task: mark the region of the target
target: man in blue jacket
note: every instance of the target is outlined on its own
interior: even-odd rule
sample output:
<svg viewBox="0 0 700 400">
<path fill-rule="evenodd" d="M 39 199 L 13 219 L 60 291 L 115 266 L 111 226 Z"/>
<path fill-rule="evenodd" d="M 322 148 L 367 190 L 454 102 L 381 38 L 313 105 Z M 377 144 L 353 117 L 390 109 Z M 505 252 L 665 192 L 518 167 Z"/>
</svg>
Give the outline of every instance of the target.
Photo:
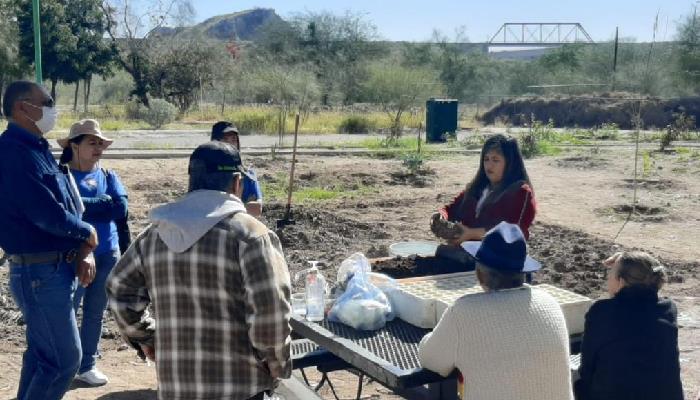
<svg viewBox="0 0 700 400">
<path fill-rule="evenodd" d="M 10 290 L 23 315 L 26 326 L 27 349 L 24 354 L 21 374 L 17 396 L 17 400 L 43 399 L 50 400 L 62 398 L 74 377 L 81 359 L 81 349 L 72 298 L 78 280 L 84 286 L 91 282 L 96 272 L 91 253 L 98 243 L 94 228 L 81 220 L 82 205 L 74 183 L 66 172 L 59 168 L 50 151 L 48 141 L 43 137 L 55 126 L 57 114 L 53 100 L 44 88 L 32 82 L 18 81 L 9 85 L 3 97 L 3 113 L 9 121 L 7 128 L 0 138 L 0 227 L 0 245 L 8 256 L 10 264 Z"/>
</svg>

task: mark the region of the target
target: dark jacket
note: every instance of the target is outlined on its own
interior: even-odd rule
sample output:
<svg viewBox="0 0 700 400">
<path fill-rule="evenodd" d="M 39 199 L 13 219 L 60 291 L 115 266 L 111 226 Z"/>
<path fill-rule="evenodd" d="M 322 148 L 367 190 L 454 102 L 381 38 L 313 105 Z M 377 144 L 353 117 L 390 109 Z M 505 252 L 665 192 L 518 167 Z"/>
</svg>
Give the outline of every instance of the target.
<svg viewBox="0 0 700 400">
<path fill-rule="evenodd" d="M 71 185 L 67 170 L 60 169 L 51 153 L 46 139 L 36 136 L 13 123 L 9 123 L 7 129 L 0 137 L 0 227 L 0 245 L 7 254 L 38 253 L 75 249 L 91 235 L 91 225 L 81 220 L 79 209 L 79 198 L 70 189 Z"/>
<path fill-rule="evenodd" d="M 671 300 L 658 298 L 655 290 L 636 287 L 628 287 L 622 289 L 614 298 L 597 301 L 590 309 L 586 315 L 579 380 L 575 385 L 577 400 L 683 400 L 683 394 L 680 376 L 677 318 L 677 308 Z"/>
<path fill-rule="evenodd" d="M 471 228 L 483 228 L 487 231 L 504 221 L 519 225 L 526 239 L 529 239 L 529 228 L 535 217 L 537 207 L 532 188 L 526 183 L 521 182 L 511 185 L 502 192 L 493 194 L 488 197 L 482 207 L 481 211 L 478 216 L 476 210 L 479 199 L 467 195 L 466 191 L 461 192 L 451 203 L 438 210 L 446 219 L 455 222 L 459 222 Z"/>
</svg>

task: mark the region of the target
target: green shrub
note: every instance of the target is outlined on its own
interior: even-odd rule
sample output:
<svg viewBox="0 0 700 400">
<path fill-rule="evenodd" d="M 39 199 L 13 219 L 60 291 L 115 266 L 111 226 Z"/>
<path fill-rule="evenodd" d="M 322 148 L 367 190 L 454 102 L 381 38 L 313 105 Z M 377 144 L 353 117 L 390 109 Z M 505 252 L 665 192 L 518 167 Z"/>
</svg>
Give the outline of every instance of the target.
<svg viewBox="0 0 700 400">
<path fill-rule="evenodd" d="M 158 129 L 167 124 L 175 121 L 177 114 L 177 108 L 173 105 L 162 99 L 152 99 L 150 102 L 150 108 L 144 111 L 143 118 L 153 129 Z"/>
<path fill-rule="evenodd" d="M 696 124 L 695 117 L 686 115 L 685 112 L 673 114 L 674 118 L 673 122 L 667 126 L 660 139 L 660 150 L 663 151 L 674 141 L 681 139 L 689 140 L 691 138 L 690 131 L 696 128 Z"/>
<path fill-rule="evenodd" d="M 421 169 L 423 167 L 424 159 L 423 155 L 419 153 L 409 153 L 402 156 L 402 165 L 408 169 L 410 173 L 414 175 L 418 173 Z"/>
<path fill-rule="evenodd" d="M 465 136 L 461 143 L 462 146 L 468 149 L 478 149 L 482 147 L 485 141 L 484 137 L 479 131 L 475 131 Z"/>
<path fill-rule="evenodd" d="M 365 134 L 376 129 L 376 124 L 368 118 L 361 116 L 356 115 L 352 115 L 347 117 L 342 120 L 338 129 L 339 133 L 358 134 Z"/>
<path fill-rule="evenodd" d="M 127 119 L 136 120 L 141 119 L 143 115 L 145 108 L 141 103 L 134 99 L 133 99 L 126 102 L 124 108 L 124 112 Z"/>
<path fill-rule="evenodd" d="M 271 133 L 276 131 L 278 127 L 278 113 L 273 110 L 261 110 L 257 112 L 248 112 L 236 113 L 234 120 L 236 125 L 243 134 L 256 133 Z"/>
<path fill-rule="evenodd" d="M 619 137 L 619 126 L 615 123 L 603 123 L 598 129 L 594 131 L 594 138 L 604 140 L 617 140 Z"/>
<path fill-rule="evenodd" d="M 523 157 L 530 158 L 540 155 L 556 155 L 560 150 L 554 143 L 560 142 L 564 139 L 553 129 L 553 122 L 551 119 L 546 125 L 540 121 L 534 120 L 530 130 L 521 136 L 520 143 L 520 147 Z M 572 134 L 570 139 L 567 135 L 567 140 L 573 139 Z"/>
</svg>

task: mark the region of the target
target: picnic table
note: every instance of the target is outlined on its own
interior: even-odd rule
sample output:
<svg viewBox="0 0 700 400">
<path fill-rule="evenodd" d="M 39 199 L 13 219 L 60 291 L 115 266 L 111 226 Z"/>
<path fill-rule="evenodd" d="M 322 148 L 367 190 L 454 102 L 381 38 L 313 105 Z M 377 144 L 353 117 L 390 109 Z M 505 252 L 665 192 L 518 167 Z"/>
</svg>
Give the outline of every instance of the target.
<svg viewBox="0 0 700 400">
<path fill-rule="evenodd" d="M 295 334 L 310 340 L 349 366 L 397 393 L 403 394 L 408 398 L 456 399 L 455 373 L 446 379 L 436 373 L 421 367 L 418 358 L 418 343 L 430 330 L 417 327 L 397 318 L 388 322 L 384 328 L 374 331 L 364 331 L 356 330 L 344 324 L 325 320 L 320 322 L 311 322 L 294 313 L 289 321 Z M 312 356 L 318 357 L 319 353 L 317 350 Z M 335 360 L 326 358 L 326 361 L 334 362 Z M 428 387 L 421 387 L 427 383 Z"/>
<path fill-rule="evenodd" d="M 360 331 L 343 324 L 324 320 L 320 322 L 311 322 L 294 313 L 289 321 L 295 335 L 308 339 L 322 349 L 308 349 L 312 359 L 317 356 L 315 360 L 321 367 L 324 361 L 335 362 L 340 361 L 342 366 L 349 366 L 370 377 L 380 384 L 409 399 L 457 399 L 455 379 L 456 373 L 445 378 L 436 373 L 421 367 L 418 358 L 418 343 L 430 330 L 417 327 L 397 318 L 388 322 L 384 328 L 374 331 Z M 575 335 L 570 338 L 572 355 L 579 352 L 581 335 Z M 331 359 L 319 357 L 325 351 L 332 354 Z M 302 366 L 311 366 L 307 363 Z"/>
</svg>

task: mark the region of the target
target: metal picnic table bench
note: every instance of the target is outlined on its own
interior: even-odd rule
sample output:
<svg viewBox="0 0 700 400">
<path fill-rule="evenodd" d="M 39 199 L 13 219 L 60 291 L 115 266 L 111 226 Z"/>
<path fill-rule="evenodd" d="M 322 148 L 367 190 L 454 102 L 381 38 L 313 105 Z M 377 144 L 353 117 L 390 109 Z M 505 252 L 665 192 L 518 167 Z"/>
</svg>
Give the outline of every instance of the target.
<svg viewBox="0 0 700 400">
<path fill-rule="evenodd" d="M 294 313 L 289 322 L 296 336 L 306 338 L 292 342 L 295 369 L 316 366 L 325 374 L 317 389 L 326 379 L 325 372 L 351 368 L 360 372 L 358 399 L 362 389 L 362 374 L 367 376 L 404 397 L 418 399 L 457 399 L 455 379 L 456 372 L 446 378 L 432 371 L 422 368 L 418 359 L 418 346 L 421 340 L 430 330 L 417 327 L 397 318 L 388 322 L 384 328 L 374 331 L 360 331 L 343 324 L 329 321 L 311 322 Z M 570 338 L 572 355 L 579 352 L 581 335 L 575 335 Z"/>
<path fill-rule="evenodd" d="M 411 325 L 397 318 L 388 322 L 384 328 L 374 331 L 360 331 L 343 324 L 325 320 L 318 323 L 308 321 L 294 313 L 289 321 L 295 334 L 310 340 L 323 349 L 309 349 L 306 345 L 309 357 L 314 358 L 322 371 L 353 368 L 398 393 L 409 392 L 414 388 L 427 384 L 435 384 L 426 391 L 434 392 L 439 389 L 440 384 L 446 380 L 454 379 L 456 375 L 445 378 L 436 373 L 420 367 L 418 359 L 418 343 L 430 330 Z M 293 367 L 300 368 L 311 366 L 307 357 L 299 357 L 301 364 Z M 330 367 L 324 367 L 323 363 L 331 363 Z"/>
</svg>

